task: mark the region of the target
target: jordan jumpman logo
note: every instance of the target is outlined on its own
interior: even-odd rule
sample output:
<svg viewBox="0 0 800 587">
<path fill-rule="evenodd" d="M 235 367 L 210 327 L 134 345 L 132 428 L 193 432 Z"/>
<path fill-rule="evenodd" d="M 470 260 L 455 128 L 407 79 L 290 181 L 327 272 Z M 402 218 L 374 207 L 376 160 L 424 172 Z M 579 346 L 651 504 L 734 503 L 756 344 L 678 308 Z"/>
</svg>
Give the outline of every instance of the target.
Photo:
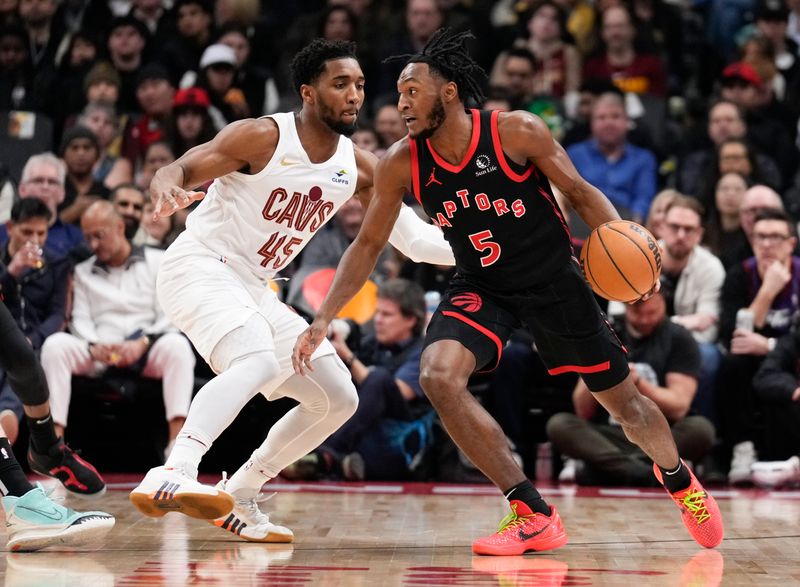
<svg viewBox="0 0 800 587">
<path fill-rule="evenodd" d="M 431 183 L 435 183 L 440 185 L 444 185 L 440 181 L 435 178 L 435 167 L 433 167 L 431 171 L 430 177 L 424 187 L 428 187 Z"/>
</svg>

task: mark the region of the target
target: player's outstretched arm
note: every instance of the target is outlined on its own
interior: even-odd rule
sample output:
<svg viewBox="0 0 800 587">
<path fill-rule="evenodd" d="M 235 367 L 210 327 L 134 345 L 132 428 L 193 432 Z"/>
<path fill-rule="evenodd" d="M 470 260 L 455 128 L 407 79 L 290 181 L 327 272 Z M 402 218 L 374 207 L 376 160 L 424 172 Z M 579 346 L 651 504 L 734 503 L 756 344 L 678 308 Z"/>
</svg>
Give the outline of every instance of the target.
<svg viewBox="0 0 800 587">
<path fill-rule="evenodd" d="M 538 117 L 530 113 L 519 111 L 499 114 L 498 128 L 502 146 L 507 155 L 520 162 L 530 160 L 539 170 L 543 172 L 554 186 L 558 188 L 569 201 L 571 206 L 590 227 L 594 228 L 606 222 L 619 219 L 619 214 L 606 196 L 582 177 L 572 163 L 563 147 L 555 140 L 544 122 Z"/>
<path fill-rule="evenodd" d="M 302 375 L 307 368 L 312 371 L 311 356 L 325 337 L 330 322 L 344 306 L 362 287 L 373 270 L 379 255 L 386 243 L 399 212 L 406 187 L 410 168 L 407 145 L 396 144 L 376 166 L 374 176 L 375 192 L 369 203 L 361 228 L 356 238 L 343 255 L 330 288 L 313 322 L 298 338 L 293 351 L 292 360 L 295 372 Z"/>
<path fill-rule="evenodd" d="M 154 217 L 164 217 L 173 214 L 176 210 L 188 207 L 192 202 L 202 199 L 204 193 L 190 189 L 216 178 L 246 167 L 254 168 L 265 165 L 271 157 L 277 143 L 278 131 L 275 123 L 268 119 L 249 119 L 232 123 L 223 129 L 210 141 L 192 148 L 174 162 L 158 170 L 151 181 L 150 194 L 154 207 Z"/>
<path fill-rule="evenodd" d="M 426 222 L 411 209 L 403 204 L 388 239 L 389 243 L 406 257 L 417 263 L 422 262 L 438 265 L 455 266 L 455 261 L 452 249 L 439 228 Z M 373 153 L 356 148 L 356 156 L 359 173 L 359 188 L 357 196 L 367 210 L 374 194 L 374 170 L 379 160 Z"/>
</svg>

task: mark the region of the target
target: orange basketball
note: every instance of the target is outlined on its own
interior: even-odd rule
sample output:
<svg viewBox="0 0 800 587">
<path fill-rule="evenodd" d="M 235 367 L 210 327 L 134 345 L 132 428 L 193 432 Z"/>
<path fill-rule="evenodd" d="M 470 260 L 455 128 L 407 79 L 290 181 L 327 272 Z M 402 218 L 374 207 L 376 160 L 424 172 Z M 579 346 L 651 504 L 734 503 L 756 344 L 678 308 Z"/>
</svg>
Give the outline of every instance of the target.
<svg viewBox="0 0 800 587">
<path fill-rule="evenodd" d="M 593 291 L 602 297 L 612 301 L 631 302 L 641 297 L 653 288 L 659 279 L 661 271 L 661 255 L 659 245 L 651 233 L 641 225 L 625 220 L 616 220 L 599 226 L 587 238 L 581 251 L 580 263 L 586 278 Z"/>
</svg>

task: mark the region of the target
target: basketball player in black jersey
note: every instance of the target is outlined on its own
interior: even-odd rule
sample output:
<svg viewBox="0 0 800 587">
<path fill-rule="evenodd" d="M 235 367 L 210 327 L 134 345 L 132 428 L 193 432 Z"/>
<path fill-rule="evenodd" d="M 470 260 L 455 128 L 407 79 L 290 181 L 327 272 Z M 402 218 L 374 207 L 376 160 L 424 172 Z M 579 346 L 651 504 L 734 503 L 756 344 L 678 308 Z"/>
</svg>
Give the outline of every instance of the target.
<svg viewBox="0 0 800 587">
<path fill-rule="evenodd" d="M 620 217 L 607 198 L 582 178 L 541 119 L 527 112 L 482 112 L 464 109 L 465 100 L 482 101 L 480 83 L 485 74 L 465 50 L 468 33 L 438 32 L 420 53 L 409 57 L 398 81 L 399 107 L 410 135 L 392 146 L 375 170 L 375 195 L 358 236 L 343 257 L 331 289 L 311 326 L 298 339 L 292 359 L 299 374 L 310 368 L 310 356 L 323 339 L 331 319 L 363 285 L 386 241 L 405 192 L 411 191 L 434 222 L 441 227 L 454 252 L 458 270 L 428 328 L 421 364 L 421 384 L 452 438 L 475 465 L 505 493 L 512 510 L 497 533 L 473 542 L 473 551 L 479 554 L 512 555 L 561 547 L 568 539 L 555 507 L 547 505 L 513 459 L 501 428 L 466 389 L 471 373 L 495 368 L 506 340 L 515 327 L 524 326 L 533 334 L 539 353 L 551 373 L 578 372 L 599 401 L 622 426 L 628 438 L 642 448 L 655 462 L 654 471 L 681 509 L 685 525 L 698 543 L 710 548 L 722 542 L 723 528 L 719 508 L 679 457 L 666 420 L 654 402 L 639 393 L 629 372 L 625 349 L 610 330 L 574 258 L 566 222 L 554 198 L 551 183 L 560 190 L 591 228 Z"/>
</svg>

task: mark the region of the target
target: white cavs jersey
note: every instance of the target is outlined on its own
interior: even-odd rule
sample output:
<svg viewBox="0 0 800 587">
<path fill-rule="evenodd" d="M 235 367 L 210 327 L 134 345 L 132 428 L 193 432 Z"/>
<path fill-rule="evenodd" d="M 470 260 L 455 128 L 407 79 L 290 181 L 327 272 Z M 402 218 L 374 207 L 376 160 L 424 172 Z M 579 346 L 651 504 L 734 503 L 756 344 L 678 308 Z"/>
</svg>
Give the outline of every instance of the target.
<svg viewBox="0 0 800 587">
<path fill-rule="evenodd" d="M 223 260 L 264 280 L 272 277 L 292 260 L 316 233 L 354 193 L 358 176 L 353 144 L 348 138 L 341 136 L 335 154 L 327 161 L 316 164 L 311 162 L 298 137 L 293 113 L 278 113 L 270 116 L 279 127 L 279 139 L 274 155 L 264 169 L 253 175 L 235 172 L 215 180 L 197 209 L 188 216 L 186 228 L 191 235 Z"/>
</svg>

